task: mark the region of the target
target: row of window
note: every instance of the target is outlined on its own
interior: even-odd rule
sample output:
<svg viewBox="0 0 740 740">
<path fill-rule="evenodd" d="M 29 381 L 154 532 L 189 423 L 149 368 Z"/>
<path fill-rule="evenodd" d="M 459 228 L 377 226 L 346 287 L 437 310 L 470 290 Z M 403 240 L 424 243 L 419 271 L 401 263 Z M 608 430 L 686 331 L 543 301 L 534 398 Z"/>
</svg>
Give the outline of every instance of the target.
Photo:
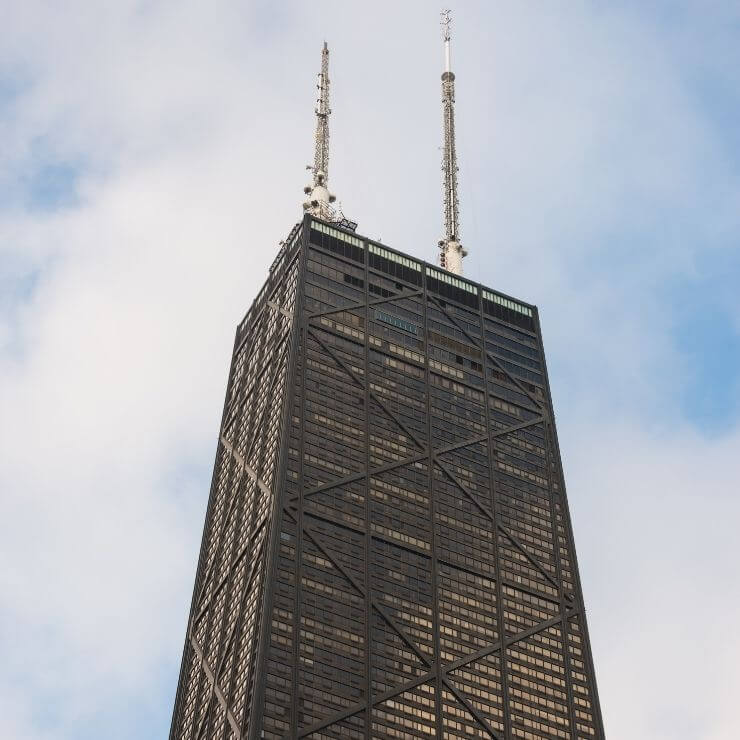
<svg viewBox="0 0 740 740">
<path fill-rule="evenodd" d="M 427 290 L 472 308 L 478 308 L 482 299 L 484 312 L 495 317 L 533 331 L 534 325 L 532 308 L 486 289 L 480 295 L 478 286 L 448 272 L 427 265 L 425 269 Z M 414 260 L 373 244 L 369 244 L 369 265 L 372 269 L 380 271 L 416 286 L 421 286 L 421 265 Z M 360 263 L 364 263 L 364 244 L 357 237 L 348 235 L 316 221 L 309 235 L 312 243 L 339 256 Z"/>
</svg>

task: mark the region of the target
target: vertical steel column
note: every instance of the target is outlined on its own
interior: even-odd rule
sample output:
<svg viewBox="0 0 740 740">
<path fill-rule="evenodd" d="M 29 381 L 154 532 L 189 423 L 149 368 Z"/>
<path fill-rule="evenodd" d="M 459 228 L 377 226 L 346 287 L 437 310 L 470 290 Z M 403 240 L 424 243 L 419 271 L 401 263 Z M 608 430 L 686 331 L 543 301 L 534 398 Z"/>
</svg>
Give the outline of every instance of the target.
<svg viewBox="0 0 740 740">
<path fill-rule="evenodd" d="M 294 311 L 292 323 L 289 355 L 286 359 L 286 385 L 284 406 L 279 435 L 280 442 L 276 462 L 276 473 L 273 479 L 273 501 L 269 531 L 266 537 L 267 549 L 263 579 L 264 589 L 259 621 L 259 643 L 255 663 L 255 673 L 257 679 L 252 697 L 253 710 L 248 727 L 242 727 L 243 736 L 251 740 L 258 740 L 261 736 L 266 682 L 264 672 L 271 631 L 272 593 L 270 586 L 274 582 L 279 552 L 284 499 L 283 492 L 290 439 L 289 430 L 294 394 L 294 385 L 289 381 L 295 375 L 301 326 L 305 315 L 303 300 L 306 256 L 311 217 L 305 214 L 302 227 Z M 299 476 L 302 480 L 302 458 Z M 301 426 L 301 445 L 304 431 Z M 297 558 L 300 552 L 296 549 Z"/>
<path fill-rule="evenodd" d="M 426 427 L 426 441 L 428 453 L 427 461 L 429 485 L 428 489 L 430 505 L 430 565 L 432 584 L 433 626 L 434 661 L 432 669 L 436 676 L 435 683 L 436 711 L 436 727 L 437 737 L 442 738 L 444 730 L 443 715 L 443 692 L 439 627 L 439 619 L 438 566 L 436 550 L 436 506 L 434 490 L 435 459 L 432 442 L 431 386 L 430 379 L 428 341 L 428 302 L 427 295 L 426 274 L 422 273 L 423 304 L 424 362 L 426 409 L 427 422 Z"/>
<path fill-rule="evenodd" d="M 499 553 L 499 539 L 498 516 L 499 508 L 497 492 L 495 469 L 495 443 L 491 437 L 492 427 L 489 404 L 490 393 L 489 388 L 488 357 L 486 345 L 486 326 L 483 311 L 482 292 L 479 287 L 479 315 L 481 334 L 481 343 L 482 363 L 484 378 L 484 399 L 486 426 L 488 438 L 486 444 L 489 472 L 490 502 L 493 519 L 495 577 L 497 626 L 499 634 L 500 650 L 499 649 L 504 731 L 504 739 L 509 740 L 512 736 L 508 686 L 508 673 L 506 667 L 506 638 L 504 608 L 501 581 L 501 561 Z"/>
<path fill-rule="evenodd" d="M 365 635 L 366 679 L 365 688 L 367 705 L 365 723 L 365 739 L 369 740 L 372 736 L 372 626 L 373 619 L 371 569 L 370 567 L 372 551 L 372 535 L 371 522 L 372 510 L 370 494 L 370 394 L 369 390 L 370 378 L 369 345 L 370 326 L 369 263 L 368 244 L 364 241 L 364 294 L 365 306 L 364 349 L 365 391 L 364 398 L 365 420 L 365 590 Z"/>
</svg>

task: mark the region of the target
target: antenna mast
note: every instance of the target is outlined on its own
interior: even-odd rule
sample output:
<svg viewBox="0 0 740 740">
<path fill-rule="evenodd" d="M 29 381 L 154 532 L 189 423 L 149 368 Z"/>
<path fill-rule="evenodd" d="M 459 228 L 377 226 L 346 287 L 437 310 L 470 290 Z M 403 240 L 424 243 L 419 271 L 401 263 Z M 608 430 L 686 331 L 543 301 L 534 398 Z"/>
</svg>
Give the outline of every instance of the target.
<svg viewBox="0 0 740 740">
<path fill-rule="evenodd" d="M 439 241 L 440 252 L 439 263 L 441 267 L 456 274 L 462 274 L 462 258 L 467 255 L 459 240 L 459 205 L 457 187 L 457 175 L 458 171 L 455 141 L 454 107 L 455 97 L 454 83 L 455 77 L 450 64 L 450 29 L 452 21 L 450 10 L 442 10 L 441 21 L 445 53 L 445 70 L 442 76 L 442 96 L 444 140 L 442 165 L 443 177 L 445 238 Z"/>
<path fill-rule="evenodd" d="M 312 184 L 305 187 L 304 191 L 309 197 L 303 205 L 304 210 L 319 218 L 328 221 L 337 221 L 337 215 L 335 209 L 330 205 L 336 200 L 335 196 L 328 191 L 329 135 L 328 119 L 331 112 L 329 104 L 329 88 L 330 84 L 328 71 L 329 61 L 329 50 L 326 42 L 323 43 L 321 69 L 319 74 L 317 87 L 319 94 L 315 111 L 317 119 L 315 139 L 315 154 L 313 166 L 306 167 L 313 172 Z"/>
</svg>

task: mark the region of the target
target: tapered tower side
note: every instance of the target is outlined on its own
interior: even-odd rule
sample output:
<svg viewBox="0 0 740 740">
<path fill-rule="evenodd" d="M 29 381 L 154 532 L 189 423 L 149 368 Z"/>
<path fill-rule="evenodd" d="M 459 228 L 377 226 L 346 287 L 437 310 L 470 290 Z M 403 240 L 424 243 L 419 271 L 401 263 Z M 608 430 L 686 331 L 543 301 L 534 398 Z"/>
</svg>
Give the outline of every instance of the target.
<svg viewBox="0 0 740 740">
<path fill-rule="evenodd" d="M 274 531 L 273 510 L 280 478 L 284 417 L 289 398 L 301 232 L 299 225 L 292 232 L 273 265 L 265 285 L 237 329 L 217 452 L 170 734 L 171 740 L 200 740 L 204 738 L 246 738 L 252 719 L 255 691 L 260 684 L 258 661 L 269 558 Z"/>
</svg>

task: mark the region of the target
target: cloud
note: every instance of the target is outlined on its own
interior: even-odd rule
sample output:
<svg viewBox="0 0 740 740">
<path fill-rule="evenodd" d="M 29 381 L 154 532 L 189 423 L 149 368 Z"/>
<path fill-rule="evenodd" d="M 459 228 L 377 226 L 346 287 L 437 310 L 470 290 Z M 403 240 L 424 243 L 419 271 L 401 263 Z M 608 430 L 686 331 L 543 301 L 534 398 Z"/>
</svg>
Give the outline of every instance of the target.
<svg viewBox="0 0 740 740">
<path fill-rule="evenodd" d="M 607 729 L 612 737 L 673 738 L 677 737 L 732 738 L 738 727 L 730 697 L 740 681 L 740 642 L 731 626 L 740 618 L 740 593 L 736 578 L 737 544 L 734 532 L 740 509 L 736 494 L 740 468 L 735 456 L 740 440 L 738 429 L 719 440 L 708 440 L 688 426 L 652 435 L 642 419 L 602 425 L 567 425 L 561 432 L 572 449 L 566 471 L 574 519 L 602 703 Z"/>
<path fill-rule="evenodd" d="M 61 9 L 30 1 L 10 7 L 0 62 L 0 486 L 0 643 L 6 667 L 0 683 L 0 735 L 20 738 L 161 737 L 169 722 L 234 328 L 256 294 L 281 239 L 299 217 L 306 164 L 312 156 L 313 85 L 322 38 L 332 46 L 332 187 L 361 232 L 431 261 L 441 228 L 439 156 L 439 41 L 435 13 L 422 3 L 366 7 L 328 2 L 321 14 L 304 5 L 224 2 L 79 4 Z M 582 3 L 555 10 L 524 3 L 470 3 L 456 12 L 452 52 L 457 81 L 464 244 L 472 251 L 465 269 L 483 282 L 540 305 L 603 708 L 609 737 L 723 740 L 738 735 L 732 700 L 740 689 L 738 642 L 730 638 L 740 602 L 733 566 L 740 554 L 731 526 L 737 519 L 738 391 L 730 376 L 721 384 L 711 366 L 736 366 L 737 356 L 725 351 L 738 338 L 737 253 L 739 175 L 736 132 L 738 55 L 730 29 L 737 10 L 717 2 L 708 11 L 686 3 L 667 16 L 633 3 L 601 10 Z M 713 363 L 692 352 L 693 317 L 712 307 L 722 328 L 706 345 Z M 685 401 L 711 388 L 720 424 L 687 413 Z"/>
</svg>

